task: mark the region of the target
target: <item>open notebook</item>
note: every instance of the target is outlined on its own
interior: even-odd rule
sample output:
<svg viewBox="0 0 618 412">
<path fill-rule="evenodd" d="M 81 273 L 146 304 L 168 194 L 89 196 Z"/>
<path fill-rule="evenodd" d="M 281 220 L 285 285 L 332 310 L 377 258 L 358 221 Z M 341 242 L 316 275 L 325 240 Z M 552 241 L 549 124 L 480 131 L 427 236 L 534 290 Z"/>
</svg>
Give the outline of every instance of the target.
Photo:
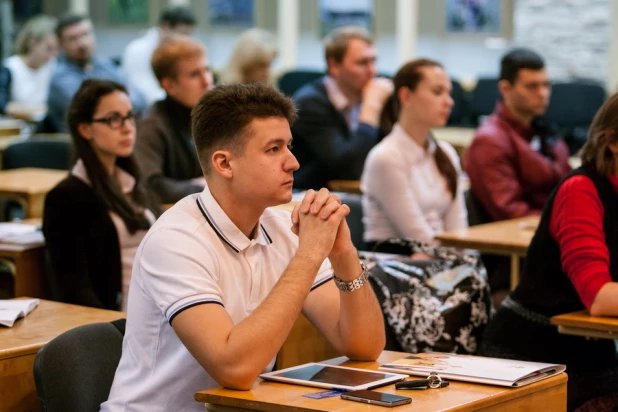
<svg viewBox="0 0 618 412">
<path fill-rule="evenodd" d="M 24 317 L 37 307 L 39 303 L 39 299 L 20 299 L 16 300 L 10 299 L 12 300 L 0 300 L 0 325 L 8 327 L 12 327 L 17 319 Z"/>
<path fill-rule="evenodd" d="M 383 365 L 379 368 L 381 370 L 412 375 L 426 376 L 433 372 L 437 372 L 442 378 L 479 383 L 511 387 L 520 387 L 566 371 L 566 365 L 530 362 L 457 354 L 431 352 L 415 354 Z"/>
</svg>

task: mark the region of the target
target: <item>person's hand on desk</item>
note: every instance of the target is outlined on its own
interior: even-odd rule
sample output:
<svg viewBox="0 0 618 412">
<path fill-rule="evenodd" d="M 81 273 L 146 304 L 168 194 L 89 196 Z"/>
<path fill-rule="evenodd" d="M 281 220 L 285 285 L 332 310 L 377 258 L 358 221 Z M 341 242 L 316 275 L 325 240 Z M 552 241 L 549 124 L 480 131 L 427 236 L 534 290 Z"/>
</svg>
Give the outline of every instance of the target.
<svg viewBox="0 0 618 412">
<path fill-rule="evenodd" d="M 11 117 L 28 121 L 38 121 L 42 120 L 47 112 L 47 106 L 43 104 L 40 105 L 34 104 L 27 105 L 14 102 L 10 102 L 6 104 L 5 110 L 6 114 Z"/>
</svg>

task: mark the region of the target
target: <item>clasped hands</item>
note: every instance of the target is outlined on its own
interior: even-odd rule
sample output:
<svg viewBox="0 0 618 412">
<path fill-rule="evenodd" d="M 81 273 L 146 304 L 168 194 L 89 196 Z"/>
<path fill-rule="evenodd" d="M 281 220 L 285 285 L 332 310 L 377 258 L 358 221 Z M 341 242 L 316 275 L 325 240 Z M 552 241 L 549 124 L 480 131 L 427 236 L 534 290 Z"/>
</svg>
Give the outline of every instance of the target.
<svg viewBox="0 0 618 412">
<path fill-rule="evenodd" d="M 292 232 L 299 236 L 299 253 L 304 254 L 313 258 L 323 260 L 327 257 L 333 259 L 345 253 L 352 252 L 356 253 L 352 243 L 349 229 L 345 217 L 349 214 L 350 210 L 348 206 L 342 203 L 338 196 L 331 193 L 323 187 L 320 191 L 308 190 L 302 202 L 294 207 L 291 217 L 292 221 Z"/>
</svg>

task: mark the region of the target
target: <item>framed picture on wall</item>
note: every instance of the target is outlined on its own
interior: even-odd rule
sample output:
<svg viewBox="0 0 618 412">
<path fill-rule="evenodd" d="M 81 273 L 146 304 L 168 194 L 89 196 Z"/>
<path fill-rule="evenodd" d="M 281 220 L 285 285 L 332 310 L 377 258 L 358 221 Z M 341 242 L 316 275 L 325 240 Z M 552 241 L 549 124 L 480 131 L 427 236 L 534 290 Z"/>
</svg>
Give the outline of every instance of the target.
<svg viewBox="0 0 618 412">
<path fill-rule="evenodd" d="M 319 15 L 321 26 L 321 36 L 324 37 L 334 29 L 339 27 L 351 25 L 364 27 L 371 32 L 373 25 L 373 0 L 319 0 Z"/>
<path fill-rule="evenodd" d="M 446 10 L 446 29 L 447 33 L 474 33 L 499 34 L 503 32 L 502 21 L 502 0 L 445 0 Z"/>
<path fill-rule="evenodd" d="M 149 22 L 149 0 L 108 0 L 108 18 L 109 24 L 120 24 L 118 25 L 127 24 L 142 24 L 147 25 Z"/>
<path fill-rule="evenodd" d="M 209 20 L 211 27 L 252 27 L 254 24 L 254 0 L 209 0 Z"/>
</svg>

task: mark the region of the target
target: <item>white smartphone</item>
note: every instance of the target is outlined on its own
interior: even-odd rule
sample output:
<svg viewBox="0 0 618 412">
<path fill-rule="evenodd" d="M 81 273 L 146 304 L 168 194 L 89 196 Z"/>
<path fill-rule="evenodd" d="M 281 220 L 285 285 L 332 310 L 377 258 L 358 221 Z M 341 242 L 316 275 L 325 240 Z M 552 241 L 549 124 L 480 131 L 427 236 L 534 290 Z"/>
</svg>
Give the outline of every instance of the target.
<svg viewBox="0 0 618 412">
<path fill-rule="evenodd" d="M 341 398 L 343 399 L 381 406 L 392 407 L 401 405 L 410 404 L 412 400 L 410 397 L 407 397 L 395 395 L 368 390 L 360 390 L 356 391 L 352 391 L 341 394 Z"/>
</svg>

